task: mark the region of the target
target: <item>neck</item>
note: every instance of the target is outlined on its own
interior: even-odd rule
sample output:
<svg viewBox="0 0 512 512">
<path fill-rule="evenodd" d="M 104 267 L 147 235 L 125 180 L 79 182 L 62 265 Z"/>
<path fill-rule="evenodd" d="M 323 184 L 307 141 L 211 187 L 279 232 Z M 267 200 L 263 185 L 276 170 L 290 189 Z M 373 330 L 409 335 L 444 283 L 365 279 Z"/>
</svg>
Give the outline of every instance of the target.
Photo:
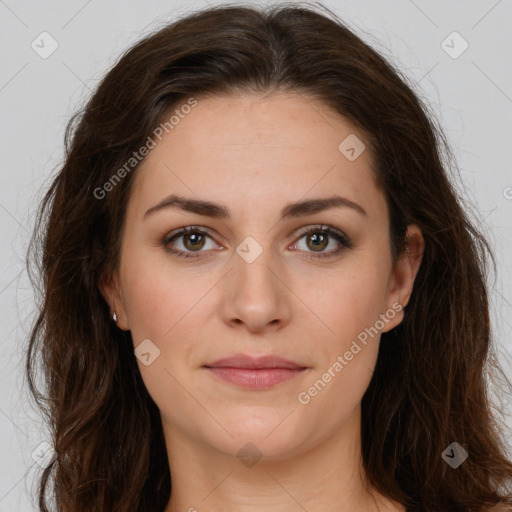
<svg viewBox="0 0 512 512">
<path fill-rule="evenodd" d="M 322 510 L 326 512 L 386 512 L 404 510 L 393 505 L 382 496 L 370 491 L 364 482 L 361 454 L 360 431 L 360 409 L 357 409 L 344 425 L 331 438 L 320 440 L 310 451 L 302 451 L 297 447 L 295 452 L 269 458 L 241 459 L 221 452 L 208 445 L 198 445 L 196 440 L 192 440 L 184 433 L 164 425 L 171 475 L 172 487 L 171 498 L 164 512 L 199 512 L 203 510 L 249 512 L 261 511 L 272 512 L 288 512 L 292 510 Z"/>
</svg>

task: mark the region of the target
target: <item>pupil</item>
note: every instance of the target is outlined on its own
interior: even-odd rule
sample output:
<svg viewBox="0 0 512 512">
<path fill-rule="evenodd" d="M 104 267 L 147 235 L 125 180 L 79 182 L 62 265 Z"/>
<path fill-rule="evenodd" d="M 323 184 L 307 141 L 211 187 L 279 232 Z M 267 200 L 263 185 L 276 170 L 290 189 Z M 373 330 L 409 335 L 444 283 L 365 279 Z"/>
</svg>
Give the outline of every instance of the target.
<svg viewBox="0 0 512 512">
<path fill-rule="evenodd" d="M 189 242 L 190 242 L 192 238 L 191 246 L 194 247 L 198 247 L 200 244 L 197 243 L 201 241 L 199 239 L 201 235 L 195 234 L 190 234 L 186 236 L 186 240 Z M 195 242 L 194 240 L 195 238 Z"/>
<path fill-rule="evenodd" d="M 325 236 L 325 235 L 314 234 L 310 237 L 313 241 L 313 245 L 318 248 L 319 247 L 323 244 L 321 243 L 325 243 L 325 240 L 321 240 L 326 237 Z"/>
</svg>

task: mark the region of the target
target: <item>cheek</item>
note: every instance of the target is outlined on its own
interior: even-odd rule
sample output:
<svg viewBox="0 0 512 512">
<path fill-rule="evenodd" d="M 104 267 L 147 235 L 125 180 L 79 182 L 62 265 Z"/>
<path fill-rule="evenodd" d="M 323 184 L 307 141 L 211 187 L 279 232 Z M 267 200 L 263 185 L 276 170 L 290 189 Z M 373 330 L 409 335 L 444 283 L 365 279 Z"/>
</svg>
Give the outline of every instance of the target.
<svg viewBox="0 0 512 512">
<path fill-rule="evenodd" d="M 329 360 L 329 363 L 318 370 L 299 391 L 297 395 L 297 401 L 306 420 L 320 426 L 319 431 L 328 432 L 336 430 L 348 420 L 359 405 L 370 383 L 377 360 L 378 350 L 378 337 L 366 346 L 356 342 L 356 348 L 352 343 L 345 344 L 342 350 L 336 351 Z M 351 359 L 347 359 L 347 353 L 351 354 Z"/>
<path fill-rule="evenodd" d="M 346 272 L 348 265 L 336 280 L 331 281 L 324 294 L 309 295 L 314 310 L 329 330 L 321 329 L 329 334 L 322 336 L 316 335 L 315 345 L 318 364 L 296 398 L 312 417 L 324 418 L 324 429 L 328 426 L 334 428 L 345 421 L 359 404 L 371 380 L 377 361 L 380 337 L 380 333 L 375 324 L 384 312 L 387 281 L 385 271 L 380 265 L 354 265 L 350 272 Z M 331 411 L 326 418 L 325 411 Z"/>
<path fill-rule="evenodd" d="M 165 339 L 172 336 L 173 332 L 182 324 L 186 324 L 188 315 L 195 314 L 196 308 L 207 291 L 215 283 L 207 276 L 201 275 L 171 267 L 158 259 L 144 253 L 138 257 L 134 255 L 124 268 L 122 276 L 124 284 L 124 300 L 132 334 L 134 341 L 141 337 L 150 337 L 165 343 Z"/>
<path fill-rule="evenodd" d="M 183 382 L 193 369 L 205 363 L 205 351 L 211 342 L 207 334 L 213 310 L 211 303 L 218 277 L 212 272 L 195 272 L 178 268 L 156 258 L 151 261 L 149 256 L 145 253 L 137 261 L 133 259 L 125 269 L 126 308 L 133 344 L 135 349 L 145 340 L 150 340 L 156 348 L 150 345 L 158 356 L 153 361 L 150 366 L 145 366 L 139 358 L 138 363 L 143 379 L 149 392 L 157 403 L 165 405 L 167 391 L 187 401 L 179 382 Z"/>
<path fill-rule="evenodd" d="M 324 382 L 334 393 L 325 393 L 323 400 L 336 401 L 336 396 L 343 396 L 351 405 L 361 398 L 371 378 L 377 360 L 381 328 L 381 315 L 385 313 L 389 272 L 387 261 L 379 261 L 374 251 L 362 251 L 346 262 L 337 275 L 330 274 L 330 279 L 317 281 L 323 283 L 323 292 L 312 293 L 303 287 L 302 292 L 308 299 L 310 308 L 321 321 L 328 329 L 322 329 L 323 335 L 317 335 L 317 346 L 321 361 L 311 381 L 321 378 L 320 387 Z"/>
<path fill-rule="evenodd" d="M 311 289 L 304 288 L 302 294 L 310 300 L 308 304 L 317 316 L 329 327 L 334 337 L 338 340 L 347 340 L 355 337 L 366 328 L 373 326 L 386 307 L 388 275 L 388 269 L 375 262 L 359 260 L 355 257 L 352 262 L 348 263 L 336 273 L 330 272 L 328 277 L 319 280 L 318 284 L 322 283 L 323 286 L 317 288 L 317 292 L 312 293 Z"/>
<path fill-rule="evenodd" d="M 135 276 L 130 281 L 125 298 L 126 309 L 129 320 L 130 329 L 134 342 L 144 338 L 157 339 L 162 337 L 163 333 L 172 327 L 176 315 L 179 311 L 180 303 L 165 282 L 165 278 L 154 275 L 145 268 L 140 271 L 131 275 Z"/>
<path fill-rule="evenodd" d="M 150 340 L 150 360 L 148 366 L 138 357 L 137 363 L 147 391 L 166 417 L 173 417 L 173 410 L 170 404 L 179 404 L 180 414 L 186 412 L 191 415 L 197 414 L 196 407 L 188 394 L 187 390 L 192 387 L 188 380 L 191 370 L 202 362 L 202 353 L 205 340 L 204 327 L 207 317 L 205 294 L 215 283 L 214 281 L 207 287 L 209 278 L 190 275 L 187 271 L 181 273 L 146 263 L 137 265 L 126 266 L 125 277 L 125 302 L 134 349 Z"/>
</svg>

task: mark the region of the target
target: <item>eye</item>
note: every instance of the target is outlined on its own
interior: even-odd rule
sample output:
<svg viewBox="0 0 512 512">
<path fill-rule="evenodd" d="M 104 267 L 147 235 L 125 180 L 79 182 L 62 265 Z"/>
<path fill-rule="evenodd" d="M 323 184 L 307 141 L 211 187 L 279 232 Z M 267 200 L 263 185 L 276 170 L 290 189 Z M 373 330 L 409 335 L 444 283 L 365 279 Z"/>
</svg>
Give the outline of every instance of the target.
<svg viewBox="0 0 512 512">
<path fill-rule="evenodd" d="M 205 247 L 206 236 L 212 240 L 208 233 L 198 228 L 192 227 L 187 227 L 181 229 L 176 232 L 171 233 L 164 238 L 163 243 L 166 249 L 170 252 L 175 254 L 179 257 L 190 258 L 199 257 L 199 255 L 192 255 L 186 251 L 197 252 L 202 252 L 201 249 Z M 184 250 L 170 247 L 171 243 L 180 238 L 183 238 L 182 244 Z"/>
<path fill-rule="evenodd" d="M 352 247 L 353 245 L 349 237 L 342 232 L 328 226 L 312 226 L 302 232 L 299 236 L 299 241 L 305 238 L 307 239 L 305 252 L 314 253 L 305 257 L 312 258 L 320 258 L 331 257 L 340 253 L 343 249 Z M 163 242 L 165 249 L 179 257 L 188 258 L 196 258 L 201 256 L 199 254 L 195 255 L 192 253 L 200 253 L 205 247 L 207 238 L 213 242 L 214 247 L 210 247 L 210 249 L 215 248 L 216 244 L 207 232 L 196 227 L 190 226 L 171 233 L 164 237 Z M 335 240 L 339 247 L 328 251 L 323 250 L 329 246 L 330 239 Z M 178 248 L 172 247 L 176 240 L 183 238 L 181 244 L 183 248 Z M 292 247 L 296 247 L 300 244 L 296 242 Z"/>
<path fill-rule="evenodd" d="M 353 246 L 352 242 L 348 236 L 342 232 L 328 226 L 312 226 L 301 233 L 299 241 L 306 237 L 306 251 L 306 252 L 313 253 L 306 256 L 308 259 L 332 257 L 338 254 L 345 249 Z M 328 251 L 324 251 L 325 248 L 329 246 L 330 239 L 334 239 L 338 247 Z M 301 245 L 295 242 L 294 247 Z M 310 252 L 308 249 L 312 249 Z"/>
</svg>

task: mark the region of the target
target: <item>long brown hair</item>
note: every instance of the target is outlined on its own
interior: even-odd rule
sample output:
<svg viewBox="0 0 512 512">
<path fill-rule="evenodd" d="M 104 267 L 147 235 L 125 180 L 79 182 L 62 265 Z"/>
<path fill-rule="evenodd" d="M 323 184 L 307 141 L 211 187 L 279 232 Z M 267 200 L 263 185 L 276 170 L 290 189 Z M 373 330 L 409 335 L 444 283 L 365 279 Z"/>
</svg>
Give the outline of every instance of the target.
<svg viewBox="0 0 512 512">
<path fill-rule="evenodd" d="M 390 213 L 390 238 L 394 259 L 405 251 L 404 234 L 408 224 L 418 224 L 424 236 L 425 251 L 404 321 L 390 333 L 383 333 L 375 372 L 362 401 L 362 456 L 369 483 L 385 495 L 417 511 L 484 511 L 499 503 L 512 511 L 512 465 L 504 437 L 505 424 L 496 416 L 488 385 L 503 376 L 502 385 L 511 386 L 499 363 L 490 327 L 487 282 L 493 260 L 489 246 L 454 187 L 456 165 L 444 135 L 428 106 L 422 103 L 405 77 L 321 4 L 324 14 L 313 6 L 294 4 L 260 7 L 222 5 L 193 13 L 156 31 L 130 48 L 107 74 L 83 109 L 68 123 L 65 139 L 66 156 L 40 206 L 30 250 L 41 282 L 40 311 L 32 329 L 25 364 L 30 390 L 49 423 L 57 458 L 43 471 L 39 484 L 39 508 L 45 512 L 50 498 L 60 512 L 155 512 L 164 510 L 171 494 L 171 478 L 159 411 L 143 384 L 135 359 L 130 333 L 116 329 L 97 284 L 117 266 L 124 214 L 137 163 L 125 164 L 179 105 L 216 93 L 288 91 L 318 98 L 363 131 L 372 156 L 376 180 L 386 198 Z M 470 454 L 465 462 L 453 470 L 441 455 L 455 441 Z M 38 390 L 34 379 L 39 364 L 44 371 L 45 390 Z"/>
</svg>

